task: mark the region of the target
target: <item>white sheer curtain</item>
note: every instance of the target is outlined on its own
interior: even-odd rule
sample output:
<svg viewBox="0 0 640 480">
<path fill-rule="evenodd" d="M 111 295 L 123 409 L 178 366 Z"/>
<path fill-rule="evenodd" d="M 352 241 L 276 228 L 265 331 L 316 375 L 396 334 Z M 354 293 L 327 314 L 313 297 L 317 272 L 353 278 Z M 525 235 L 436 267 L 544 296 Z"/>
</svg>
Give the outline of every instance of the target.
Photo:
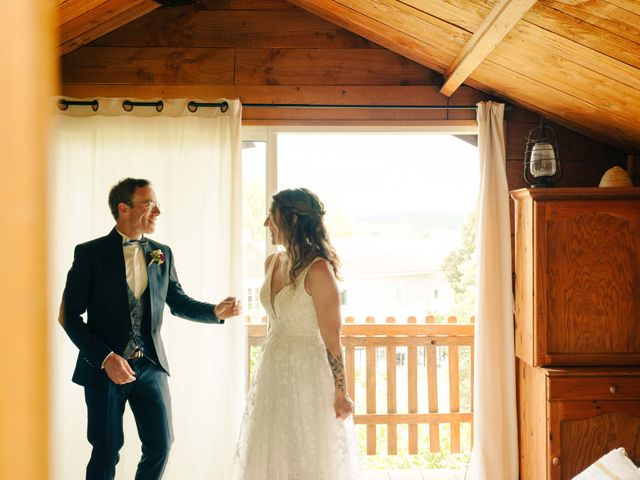
<svg viewBox="0 0 640 480">
<path fill-rule="evenodd" d="M 201 108 L 195 113 L 188 112 L 185 100 L 165 101 L 161 114 L 152 107 L 136 107 L 129 113 L 122 111 L 121 99 L 100 99 L 98 113 L 88 107 L 70 107 L 68 111 L 57 115 L 50 175 L 50 296 L 55 304 L 60 297 L 76 244 L 108 233 L 115 223 L 106 204 L 110 187 L 124 177 L 148 178 L 153 184 L 162 212 L 154 238 L 172 247 L 180 280 L 186 292 L 194 298 L 215 303 L 228 295 L 242 296 L 241 185 L 240 102 L 227 100 L 230 108 L 224 113 L 218 108 Z M 172 317 L 167 308 L 162 333 L 171 369 L 170 385 L 172 396 L 175 440 L 165 477 L 169 480 L 227 478 L 233 456 L 244 397 L 245 330 L 239 317 L 228 320 L 225 325 L 204 325 Z M 51 311 L 51 376 L 52 380 L 51 437 L 52 480 L 81 479 L 91 450 L 86 437 L 86 412 L 83 389 L 70 382 L 77 350 L 56 321 L 58 311 Z M 117 470 L 117 479 L 133 479 L 140 454 L 140 445 L 132 416 L 128 408 L 125 417 L 125 443 Z"/>
<path fill-rule="evenodd" d="M 480 183 L 478 206 L 478 284 L 474 358 L 474 445 L 470 464 L 466 476 L 466 480 L 513 480 L 518 478 L 518 446 L 515 389 L 515 370 L 510 228 L 509 215 L 509 196 L 505 169 L 504 105 L 492 102 L 480 102 L 478 106 L 477 116 L 479 129 Z"/>
</svg>

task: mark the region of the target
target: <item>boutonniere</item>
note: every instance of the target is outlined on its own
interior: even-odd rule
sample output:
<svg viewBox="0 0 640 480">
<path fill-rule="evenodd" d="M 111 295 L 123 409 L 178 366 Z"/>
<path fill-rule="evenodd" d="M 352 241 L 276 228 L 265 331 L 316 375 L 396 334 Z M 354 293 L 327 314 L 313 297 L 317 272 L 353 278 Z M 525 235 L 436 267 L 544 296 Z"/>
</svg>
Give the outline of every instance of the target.
<svg viewBox="0 0 640 480">
<path fill-rule="evenodd" d="M 158 263 L 156 264 L 161 265 L 164 263 L 165 258 L 164 254 L 161 249 L 157 249 L 152 251 L 151 250 L 150 257 L 151 259 L 148 265 L 149 266 L 150 266 L 154 263 Z"/>
</svg>

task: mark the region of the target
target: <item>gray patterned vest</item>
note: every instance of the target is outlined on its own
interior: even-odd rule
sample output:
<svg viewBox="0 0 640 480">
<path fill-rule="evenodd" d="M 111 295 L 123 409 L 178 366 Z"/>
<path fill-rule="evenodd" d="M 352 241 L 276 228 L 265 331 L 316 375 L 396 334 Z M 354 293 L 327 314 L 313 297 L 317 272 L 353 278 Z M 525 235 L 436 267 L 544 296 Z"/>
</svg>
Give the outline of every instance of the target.
<svg viewBox="0 0 640 480">
<path fill-rule="evenodd" d="M 140 349 L 144 351 L 145 344 L 142 333 L 142 324 L 144 313 L 144 295 L 137 299 L 128 285 L 127 287 L 128 301 L 130 310 L 131 324 L 130 338 L 123 352 L 123 357 L 127 358 L 132 355 L 136 349 Z"/>
</svg>

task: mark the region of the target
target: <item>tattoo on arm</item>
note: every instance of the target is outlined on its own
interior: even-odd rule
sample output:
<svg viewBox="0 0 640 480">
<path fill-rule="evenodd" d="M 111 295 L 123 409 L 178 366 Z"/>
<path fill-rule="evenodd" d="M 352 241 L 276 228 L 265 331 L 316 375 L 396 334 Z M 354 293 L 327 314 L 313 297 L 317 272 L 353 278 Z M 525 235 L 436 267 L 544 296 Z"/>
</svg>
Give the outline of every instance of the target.
<svg viewBox="0 0 640 480">
<path fill-rule="evenodd" d="M 334 379 L 335 386 L 336 390 L 340 390 L 346 393 L 345 384 L 346 384 L 345 377 L 345 372 L 344 365 L 341 353 L 335 356 L 327 349 L 327 354 L 329 363 Z"/>
</svg>

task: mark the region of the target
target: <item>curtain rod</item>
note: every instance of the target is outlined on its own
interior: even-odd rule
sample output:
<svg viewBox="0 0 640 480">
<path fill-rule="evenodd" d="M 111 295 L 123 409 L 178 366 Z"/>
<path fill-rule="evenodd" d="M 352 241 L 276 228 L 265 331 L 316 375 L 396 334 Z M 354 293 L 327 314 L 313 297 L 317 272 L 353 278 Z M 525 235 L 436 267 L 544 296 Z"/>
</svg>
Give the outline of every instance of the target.
<svg viewBox="0 0 640 480">
<path fill-rule="evenodd" d="M 477 110 L 477 105 L 372 105 L 350 104 L 294 104 L 272 103 L 242 103 L 243 108 L 296 108 L 319 109 L 404 109 L 441 110 Z M 187 105 L 190 112 L 196 112 L 198 108 L 220 108 L 222 112 L 226 112 L 229 106 L 227 102 L 202 102 L 190 101 Z M 81 101 L 65 100 L 63 99 L 58 101 L 58 108 L 65 111 L 70 106 L 91 106 L 95 112 L 99 109 L 99 104 L 98 100 L 86 101 Z M 128 100 L 124 100 L 121 105 L 125 111 L 130 111 L 137 106 L 154 106 L 158 112 L 162 111 L 164 105 L 162 100 L 154 102 L 135 102 Z"/>
</svg>

